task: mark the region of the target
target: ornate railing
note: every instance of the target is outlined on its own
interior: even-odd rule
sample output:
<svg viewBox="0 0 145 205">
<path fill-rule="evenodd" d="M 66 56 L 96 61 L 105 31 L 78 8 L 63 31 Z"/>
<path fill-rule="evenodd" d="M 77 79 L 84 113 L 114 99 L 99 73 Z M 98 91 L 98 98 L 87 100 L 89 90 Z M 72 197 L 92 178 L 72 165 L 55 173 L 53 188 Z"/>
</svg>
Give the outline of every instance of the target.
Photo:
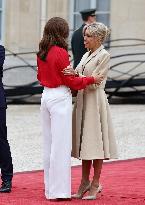
<svg viewBox="0 0 145 205">
<path fill-rule="evenodd" d="M 107 81 L 105 89 L 109 99 L 116 97 L 124 97 L 137 96 L 139 95 L 145 97 L 145 40 L 141 39 L 118 39 L 116 40 L 111 40 L 105 44 L 106 49 L 108 49 L 111 54 L 111 63 Z M 8 50 L 6 50 L 6 58 L 4 68 L 4 75 L 3 82 L 7 97 L 8 101 L 15 102 L 13 101 L 22 102 L 31 101 L 33 95 L 33 102 L 35 102 L 34 96 L 38 96 L 39 100 L 43 89 L 39 84 L 36 77 L 36 52 L 16 53 L 11 52 Z M 71 53 L 71 49 L 69 52 Z"/>
<path fill-rule="evenodd" d="M 145 40 L 143 39 L 133 39 L 129 38 L 131 39 L 121 39 L 113 40 L 109 42 L 109 47 L 105 47 L 110 51 L 111 55 L 111 63 L 110 70 L 108 75 L 108 79 L 106 85 L 106 93 L 108 94 L 108 98 L 110 99 L 114 96 L 121 97 L 142 96 L 145 100 Z"/>
</svg>

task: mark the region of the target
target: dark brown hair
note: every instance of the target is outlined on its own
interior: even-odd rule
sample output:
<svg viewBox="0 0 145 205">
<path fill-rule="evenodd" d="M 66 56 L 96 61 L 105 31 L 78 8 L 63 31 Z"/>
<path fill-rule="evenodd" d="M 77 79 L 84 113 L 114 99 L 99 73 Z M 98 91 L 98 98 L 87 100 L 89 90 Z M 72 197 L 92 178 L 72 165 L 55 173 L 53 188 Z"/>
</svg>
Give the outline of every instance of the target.
<svg viewBox="0 0 145 205">
<path fill-rule="evenodd" d="M 68 49 L 68 45 L 66 41 L 67 38 L 69 34 L 69 28 L 68 24 L 65 19 L 58 17 L 53 17 L 47 22 L 44 28 L 43 36 L 42 39 L 39 44 L 39 50 L 37 54 L 41 60 L 45 61 L 47 54 L 49 50 L 53 45 L 57 45 L 67 50 Z"/>
</svg>

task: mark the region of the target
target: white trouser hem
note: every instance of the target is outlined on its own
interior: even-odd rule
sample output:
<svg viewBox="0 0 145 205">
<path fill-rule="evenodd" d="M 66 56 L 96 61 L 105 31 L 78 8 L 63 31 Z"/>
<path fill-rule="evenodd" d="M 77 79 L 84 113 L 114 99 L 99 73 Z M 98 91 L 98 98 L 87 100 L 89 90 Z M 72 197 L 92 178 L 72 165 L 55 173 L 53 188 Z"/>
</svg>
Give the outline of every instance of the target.
<svg viewBox="0 0 145 205">
<path fill-rule="evenodd" d="M 71 195 L 65 194 L 61 194 L 63 193 L 59 194 L 58 194 L 54 196 L 47 196 L 49 195 L 45 194 L 46 199 L 53 199 L 66 198 L 71 198 Z"/>
</svg>

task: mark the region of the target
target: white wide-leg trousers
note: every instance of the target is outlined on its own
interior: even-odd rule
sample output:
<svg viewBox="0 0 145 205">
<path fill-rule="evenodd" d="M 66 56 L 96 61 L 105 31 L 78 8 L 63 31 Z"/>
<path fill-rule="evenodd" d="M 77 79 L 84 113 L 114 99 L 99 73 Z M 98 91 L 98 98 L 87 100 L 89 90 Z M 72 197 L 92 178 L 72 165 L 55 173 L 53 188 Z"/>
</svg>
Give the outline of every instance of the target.
<svg viewBox="0 0 145 205">
<path fill-rule="evenodd" d="M 57 88 L 47 88 L 45 87 L 42 95 L 41 104 L 41 119 L 42 125 L 43 147 L 44 174 L 45 194 L 47 199 L 66 198 L 71 198 L 71 159 L 72 137 L 72 97 L 70 91 L 70 89 L 64 86 L 61 86 Z"/>
</svg>

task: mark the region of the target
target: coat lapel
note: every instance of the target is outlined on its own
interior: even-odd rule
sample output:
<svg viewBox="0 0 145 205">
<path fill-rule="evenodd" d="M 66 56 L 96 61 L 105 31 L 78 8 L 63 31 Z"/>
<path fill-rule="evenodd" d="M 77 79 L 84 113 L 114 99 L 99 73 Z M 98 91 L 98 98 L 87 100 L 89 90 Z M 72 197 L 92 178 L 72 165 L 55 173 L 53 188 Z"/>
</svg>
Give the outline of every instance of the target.
<svg viewBox="0 0 145 205">
<path fill-rule="evenodd" d="M 88 55 L 87 55 L 85 60 L 84 61 L 83 66 L 84 68 L 86 64 L 100 52 L 104 47 L 102 44 L 98 49 L 91 54 L 90 55 L 90 50 L 88 53 Z"/>
</svg>

